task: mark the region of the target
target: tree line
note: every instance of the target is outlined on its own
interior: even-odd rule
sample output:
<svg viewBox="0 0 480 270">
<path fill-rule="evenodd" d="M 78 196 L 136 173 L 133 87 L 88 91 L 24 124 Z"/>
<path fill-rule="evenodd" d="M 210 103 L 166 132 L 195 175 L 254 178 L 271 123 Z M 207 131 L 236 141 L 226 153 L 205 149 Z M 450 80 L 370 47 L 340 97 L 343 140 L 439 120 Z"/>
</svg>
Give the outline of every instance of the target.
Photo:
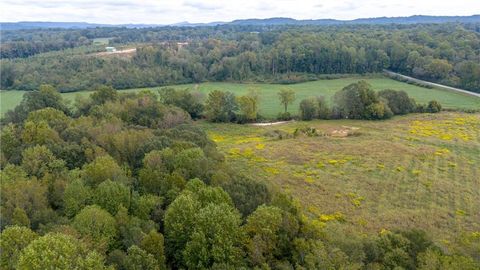
<svg viewBox="0 0 480 270">
<path fill-rule="evenodd" d="M 300 120 L 325 119 L 342 119 L 340 118 L 375 120 L 387 119 L 395 115 L 401 115 L 411 113 L 436 113 L 442 110 L 441 104 L 437 101 L 433 100 L 426 104 L 419 104 L 404 91 L 398 91 L 387 89 L 377 92 L 365 81 L 361 80 L 345 87 L 334 95 L 332 105 L 322 96 L 306 98 L 300 102 L 299 111 Z M 204 118 L 212 122 L 234 122 L 238 123 L 255 122 L 265 120 L 260 113 L 260 89 L 251 88 L 245 95 L 237 97 L 234 93 L 227 91 L 214 90 L 209 93 L 206 98 L 200 92 L 192 91 L 187 89 L 179 90 L 167 87 L 159 90 L 160 99 L 163 103 L 179 107 L 188 112 L 193 119 Z M 279 103 L 285 111 L 278 113 L 277 120 L 290 120 L 296 117 L 288 113 L 288 107 L 296 100 L 295 91 L 285 88 L 277 93 Z"/>
<path fill-rule="evenodd" d="M 378 72 L 388 69 L 418 78 L 433 81 L 474 91 L 480 91 L 480 35 L 476 30 L 461 24 L 434 24 L 430 25 L 401 25 L 379 26 L 366 25 L 346 26 L 228 26 L 189 28 L 106 29 L 63 30 L 57 35 L 52 35 L 60 40 L 91 41 L 92 37 L 109 37 L 112 45 L 135 43 L 137 47 L 136 55 L 130 58 L 106 57 L 95 57 L 91 55 L 56 52 L 54 56 L 41 54 L 27 58 L 17 58 L 24 54 L 31 55 L 25 47 L 49 42 L 43 38 L 29 40 L 24 32 L 9 33 L 9 37 L 19 33 L 19 42 L 12 38 L 2 43 L 2 52 L 8 53 L 2 60 L 1 89 L 33 90 L 46 83 L 54 85 L 62 92 L 94 89 L 99 85 L 106 84 L 118 89 L 157 86 L 161 85 L 210 81 L 257 81 L 289 83 L 315 79 L 322 74 L 360 74 Z M 52 30 L 27 30 L 34 38 Z M 177 46 L 177 41 L 188 42 L 186 46 Z"/>
</svg>

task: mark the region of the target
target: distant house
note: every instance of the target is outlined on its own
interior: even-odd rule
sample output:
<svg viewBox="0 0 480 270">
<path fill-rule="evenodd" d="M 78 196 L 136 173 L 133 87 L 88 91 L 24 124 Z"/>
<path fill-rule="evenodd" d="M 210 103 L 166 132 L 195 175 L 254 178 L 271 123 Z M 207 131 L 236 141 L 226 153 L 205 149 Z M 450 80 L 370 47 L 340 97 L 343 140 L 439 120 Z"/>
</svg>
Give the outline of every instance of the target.
<svg viewBox="0 0 480 270">
<path fill-rule="evenodd" d="M 179 49 L 183 47 L 188 45 L 190 43 L 186 42 L 177 42 L 177 45 Z"/>
<path fill-rule="evenodd" d="M 116 52 L 116 48 L 114 47 L 105 47 L 106 51 L 109 52 Z"/>
</svg>

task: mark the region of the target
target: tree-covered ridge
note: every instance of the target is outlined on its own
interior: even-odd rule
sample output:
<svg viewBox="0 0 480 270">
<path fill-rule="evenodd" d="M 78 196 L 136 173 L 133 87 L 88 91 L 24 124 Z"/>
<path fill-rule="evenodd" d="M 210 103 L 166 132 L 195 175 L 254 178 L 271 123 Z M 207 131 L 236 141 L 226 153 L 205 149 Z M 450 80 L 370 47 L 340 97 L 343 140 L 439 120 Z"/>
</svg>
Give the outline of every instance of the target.
<svg viewBox="0 0 480 270">
<path fill-rule="evenodd" d="M 224 26 L 189 28 L 164 27 L 143 29 L 105 28 L 74 30 L 27 30 L 21 32 L 9 32 L 7 41 L 2 43 L 2 59 L 2 69 L 1 89 L 16 89 L 33 90 L 45 83 L 53 84 L 62 91 L 93 89 L 96 85 L 107 84 L 119 89 L 208 81 L 271 81 L 289 83 L 314 79 L 320 74 L 342 74 L 380 72 L 385 68 L 415 77 L 480 92 L 480 37 L 477 24 L 433 24 L 429 25 L 389 25 L 381 26 L 367 25 L 323 26 Z M 136 44 L 137 52 L 133 57 L 120 58 L 58 52 L 53 55 L 43 54 L 25 59 L 17 59 L 48 50 L 30 48 L 34 46 L 43 46 L 56 39 L 62 45 L 67 39 L 75 42 L 91 42 L 94 37 L 109 37 L 112 45 Z M 177 46 L 177 42 L 188 42 L 188 45 Z M 44 31 L 50 37 L 47 41 L 43 36 Z"/>
<path fill-rule="evenodd" d="M 303 269 L 457 269 L 478 269 L 478 263 L 467 254 L 446 254 L 434 245 L 424 231 L 384 231 L 374 236 L 360 236 L 355 233 L 330 230 L 326 223 L 309 218 L 295 200 L 267 185 L 259 179 L 252 179 L 229 167 L 213 142 L 191 121 L 190 114 L 177 107 L 163 103 L 154 93 L 147 91 L 136 94 L 120 94 L 108 87 L 100 88 L 87 99 L 78 100 L 72 109 L 51 86 L 42 86 L 40 91 L 28 93 L 17 110 L 16 117 L 1 128 L 1 236 L 0 241 L 2 269 Z"/>
</svg>

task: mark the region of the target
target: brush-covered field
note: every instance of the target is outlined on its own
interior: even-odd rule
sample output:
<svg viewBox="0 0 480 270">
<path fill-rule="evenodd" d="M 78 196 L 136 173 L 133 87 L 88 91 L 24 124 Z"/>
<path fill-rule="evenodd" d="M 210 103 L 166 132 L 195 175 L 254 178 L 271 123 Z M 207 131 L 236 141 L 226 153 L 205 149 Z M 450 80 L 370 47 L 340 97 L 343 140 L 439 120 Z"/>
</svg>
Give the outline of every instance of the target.
<svg viewBox="0 0 480 270">
<path fill-rule="evenodd" d="M 476 109 L 480 108 L 480 98 L 473 97 L 458 93 L 437 89 L 429 89 L 396 81 L 385 77 L 353 77 L 349 78 L 326 80 L 321 80 L 290 85 L 270 84 L 252 84 L 212 82 L 197 84 L 176 85 L 171 87 L 179 89 L 196 89 L 206 94 L 212 90 L 230 91 L 238 95 L 246 94 L 251 87 L 259 90 L 261 94 L 260 109 L 260 114 L 267 118 L 274 118 L 284 109 L 279 102 L 277 92 L 284 88 L 289 88 L 294 90 L 296 94 L 296 101 L 288 107 L 291 114 L 298 114 L 298 106 L 301 100 L 308 97 L 317 96 L 323 96 L 330 102 L 333 95 L 344 87 L 359 80 L 363 79 L 372 85 L 374 90 L 381 90 L 385 89 L 402 90 L 406 91 L 409 95 L 417 100 L 417 102 L 424 103 L 434 99 L 440 102 L 444 108 Z M 24 91 L 0 91 L 1 107 L 0 113 L 3 114 L 7 111 L 13 108 L 21 101 Z M 64 93 L 63 96 L 67 99 L 73 101 L 77 95 L 87 95 L 91 92 L 82 92 Z M 129 89 L 120 91 L 124 92 L 138 92 L 146 89 Z M 148 88 L 155 91 L 162 87 Z"/>
<path fill-rule="evenodd" d="M 419 228 L 429 232 L 440 245 L 447 247 L 454 244 L 459 238 L 472 240 L 480 237 L 480 114 L 441 113 L 437 114 L 414 114 L 394 118 L 386 121 L 320 120 L 308 122 L 294 122 L 272 126 L 256 126 L 250 125 L 199 123 L 225 154 L 228 162 L 239 170 L 270 183 L 272 187 L 284 189 L 299 200 L 311 216 L 322 222 L 339 222 L 349 229 L 366 233 L 372 233 L 399 228 Z M 297 132 L 298 137 L 292 137 L 296 129 L 312 128 L 303 133 Z"/>
</svg>

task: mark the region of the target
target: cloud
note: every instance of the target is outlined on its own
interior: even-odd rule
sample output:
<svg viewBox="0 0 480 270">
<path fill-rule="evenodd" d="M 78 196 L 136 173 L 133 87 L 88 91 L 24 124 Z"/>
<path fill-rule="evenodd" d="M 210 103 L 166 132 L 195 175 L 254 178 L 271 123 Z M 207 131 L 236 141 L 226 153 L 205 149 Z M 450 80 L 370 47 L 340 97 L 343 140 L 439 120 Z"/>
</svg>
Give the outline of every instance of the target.
<svg viewBox="0 0 480 270">
<path fill-rule="evenodd" d="M 209 0 L 179 0 L 175 1 L 161 0 L 144 0 L 140 1 L 128 0 L 42 0 L 0 0 L 0 16 L 2 21 L 86 21 L 94 23 L 124 24 L 129 23 L 167 24 L 183 21 L 196 22 L 229 21 L 237 19 L 278 17 L 290 17 L 298 19 L 323 19 L 327 18 L 342 19 L 350 19 L 370 17 L 395 16 L 407 16 L 416 14 L 437 15 L 471 15 L 475 11 L 480 10 L 480 0 L 472 0 L 440 1 L 436 0 L 304 0 Z"/>
<path fill-rule="evenodd" d="M 188 0 L 184 2 L 184 4 L 186 7 L 190 7 L 201 10 L 215 10 L 221 8 L 221 6 L 217 4 L 211 3 L 207 3 L 204 1 L 196 1 Z"/>
</svg>

